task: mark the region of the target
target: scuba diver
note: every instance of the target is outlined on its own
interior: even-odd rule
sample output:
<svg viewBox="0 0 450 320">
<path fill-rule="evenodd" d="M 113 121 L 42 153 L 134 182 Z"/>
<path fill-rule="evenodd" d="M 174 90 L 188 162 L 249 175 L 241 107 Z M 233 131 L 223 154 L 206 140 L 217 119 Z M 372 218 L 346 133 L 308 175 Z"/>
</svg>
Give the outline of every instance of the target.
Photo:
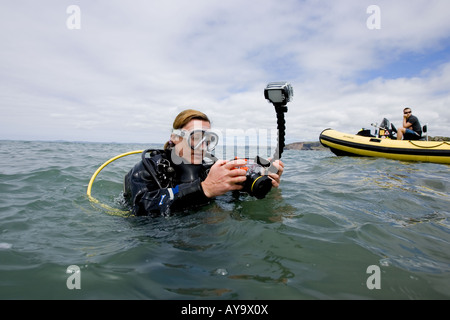
<svg viewBox="0 0 450 320">
<path fill-rule="evenodd" d="M 187 109 L 178 114 L 173 123 L 173 127 L 170 139 L 164 146 L 164 150 L 145 150 L 142 155 L 142 160 L 133 167 L 126 175 L 124 181 L 124 196 L 132 208 L 133 214 L 139 216 L 146 215 L 154 217 L 171 215 L 175 211 L 179 211 L 208 204 L 213 198 L 235 190 L 242 190 L 248 178 L 248 173 L 246 169 L 247 162 L 243 160 L 219 160 L 214 158 L 215 163 L 206 164 L 205 157 L 215 157 L 210 154 L 218 143 L 218 135 L 211 130 L 211 122 L 205 114 L 197 110 Z M 275 160 L 272 164 L 275 169 L 270 171 L 266 177 L 265 185 L 269 184 L 267 191 L 272 187 L 278 188 L 284 165 L 280 160 Z"/>
</svg>

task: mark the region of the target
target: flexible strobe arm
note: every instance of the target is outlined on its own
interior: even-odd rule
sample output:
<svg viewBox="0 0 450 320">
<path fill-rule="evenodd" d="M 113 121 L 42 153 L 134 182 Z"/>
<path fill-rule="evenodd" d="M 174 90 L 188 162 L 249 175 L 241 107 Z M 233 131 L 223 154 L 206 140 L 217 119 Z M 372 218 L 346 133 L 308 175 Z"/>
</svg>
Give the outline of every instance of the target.
<svg viewBox="0 0 450 320">
<path fill-rule="evenodd" d="M 285 128 L 286 130 L 285 124 L 286 124 L 285 120 L 284 113 L 287 112 L 287 108 L 284 104 L 279 106 L 275 106 L 277 118 L 277 146 L 274 152 L 271 163 L 272 162 L 281 159 L 282 154 L 285 146 Z"/>
</svg>

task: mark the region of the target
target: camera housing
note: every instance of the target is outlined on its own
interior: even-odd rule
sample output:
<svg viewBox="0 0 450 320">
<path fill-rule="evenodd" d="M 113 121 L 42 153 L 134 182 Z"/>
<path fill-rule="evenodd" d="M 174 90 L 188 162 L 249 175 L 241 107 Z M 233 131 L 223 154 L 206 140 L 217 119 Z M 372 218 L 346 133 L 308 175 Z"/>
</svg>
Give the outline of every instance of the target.
<svg viewBox="0 0 450 320">
<path fill-rule="evenodd" d="M 243 185 L 242 191 L 247 193 L 251 196 L 253 196 L 259 199 L 263 199 L 266 195 L 272 188 L 272 182 L 268 175 L 269 168 L 271 165 L 269 161 L 265 160 L 258 156 L 253 160 L 246 158 L 242 159 L 247 162 L 245 166 L 239 168 L 247 171 L 246 175 L 246 179 Z"/>
</svg>

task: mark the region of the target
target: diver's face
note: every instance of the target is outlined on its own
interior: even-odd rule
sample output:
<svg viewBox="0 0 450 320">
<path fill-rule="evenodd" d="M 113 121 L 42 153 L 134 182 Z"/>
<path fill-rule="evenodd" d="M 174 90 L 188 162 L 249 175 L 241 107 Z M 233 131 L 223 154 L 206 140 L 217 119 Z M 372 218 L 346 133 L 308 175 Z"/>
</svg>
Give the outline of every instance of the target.
<svg viewBox="0 0 450 320">
<path fill-rule="evenodd" d="M 194 150 L 190 147 L 187 140 L 183 138 L 177 136 L 173 136 L 172 139 L 175 145 L 175 150 L 178 156 L 182 157 L 187 163 L 196 164 L 202 164 L 203 159 L 205 155 L 203 148 L 198 148 Z M 197 119 L 193 119 L 185 125 L 182 129 L 190 132 L 194 130 L 207 130 L 211 129 L 211 124 L 207 121 Z"/>
</svg>

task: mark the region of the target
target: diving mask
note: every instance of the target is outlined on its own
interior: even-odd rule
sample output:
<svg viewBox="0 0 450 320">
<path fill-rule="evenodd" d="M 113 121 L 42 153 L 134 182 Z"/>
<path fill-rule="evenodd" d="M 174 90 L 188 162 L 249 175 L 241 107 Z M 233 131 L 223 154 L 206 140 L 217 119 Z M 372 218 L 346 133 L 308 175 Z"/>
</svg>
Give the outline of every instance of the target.
<svg viewBox="0 0 450 320">
<path fill-rule="evenodd" d="M 209 130 L 204 130 L 198 129 L 189 131 L 182 129 L 173 129 L 172 133 L 185 139 L 191 149 L 196 150 L 200 148 L 201 150 L 205 150 L 209 152 L 214 150 L 218 143 L 219 137 L 217 134 Z"/>
</svg>

